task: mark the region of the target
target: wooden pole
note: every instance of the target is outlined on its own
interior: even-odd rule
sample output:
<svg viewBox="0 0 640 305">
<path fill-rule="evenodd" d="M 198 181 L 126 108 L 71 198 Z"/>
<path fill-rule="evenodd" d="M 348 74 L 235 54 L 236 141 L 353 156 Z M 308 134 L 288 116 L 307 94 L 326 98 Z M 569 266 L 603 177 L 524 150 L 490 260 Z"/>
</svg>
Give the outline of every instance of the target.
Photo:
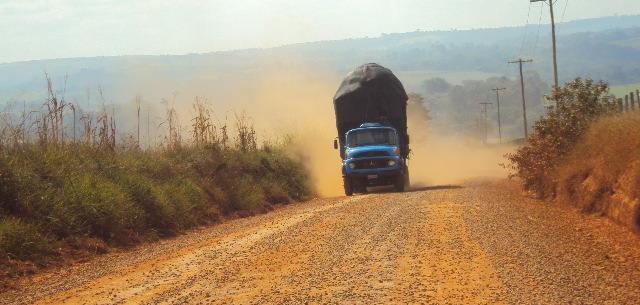
<svg viewBox="0 0 640 305">
<path fill-rule="evenodd" d="M 558 74 L 557 57 L 556 36 L 556 30 L 553 6 L 553 0 L 549 1 L 551 19 L 552 31 L 552 41 L 553 57 L 554 79 L 555 87 L 556 91 L 559 86 Z"/>
<path fill-rule="evenodd" d="M 523 63 L 529 63 L 534 61 L 530 59 L 528 60 L 524 60 L 521 58 L 516 61 L 510 61 L 509 63 L 513 64 L 518 63 L 519 65 L 520 78 L 521 86 L 522 101 L 523 111 L 523 115 L 524 131 L 525 141 L 528 137 L 528 131 L 527 120 L 526 109 L 525 92 L 523 74 Z"/>
<path fill-rule="evenodd" d="M 76 110 L 74 105 L 72 105 L 73 115 L 73 142 L 76 143 Z"/>
<path fill-rule="evenodd" d="M 484 123 L 483 126 L 484 127 L 483 144 L 487 145 L 488 135 L 488 130 L 487 105 L 491 105 L 493 103 L 484 102 L 479 103 L 481 104 L 483 108 L 482 111 Z"/>
<path fill-rule="evenodd" d="M 137 143 L 136 143 L 138 148 L 140 148 L 141 144 L 140 146 L 140 104 L 138 104 L 137 107 Z"/>
<path fill-rule="evenodd" d="M 622 98 L 618 98 L 618 107 L 620 112 L 624 112 L 623 98 L 622 100 Z"/>
<path fill-rule="evenodd" d="M 498 88 L 491 89 L 491 90 L 496 92 L 497 111 L 498 119 L 498 125 L 499 137 L 499 141 L 500 145 L 502 143 L 501 128 L 501 120 L 500 103 L 500 99 L 499 92 L 503 90 L 506 90 L 506 88 L 502 88 L 496 87 Z"/>
<path fill-rule="evenodd" d="M 624 111 L 627 112 L 629 111 L 629 95 L 625 95 Z"/>
<path fill-rule="evenodd" d="M 149 150 L 151 148 L 150 131 L 150 111 L 151 110 L 147 109 L 147 149 Z"/>
<path fill-rule="evenodd" d="M 631 106 L 631 110 L 635 110 L 636 97 L 634 93 L 635 92 L 631 92 L 630 94 Z"/>
</svg>

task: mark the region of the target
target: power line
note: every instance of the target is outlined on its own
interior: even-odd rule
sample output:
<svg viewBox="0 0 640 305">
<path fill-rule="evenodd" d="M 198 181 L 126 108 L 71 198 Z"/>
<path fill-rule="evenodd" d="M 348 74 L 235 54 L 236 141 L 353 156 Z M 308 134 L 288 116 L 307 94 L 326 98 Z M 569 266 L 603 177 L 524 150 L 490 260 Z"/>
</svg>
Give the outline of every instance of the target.
<svg viewBox="0 0 640 305">
<path fill-rule="evenodd" d="M 530 3 L 535 2 L 542 2 L 549 5 L 550 9 L 550 14 L 552 34 L 552 47 L 553 65 L 554 87 L 555 91 L 559 86 L 558 76 L 557 59 L 556 36 L 556 28 L 554 14 L 554 0 L 530 0 Z"/>
<path fill-rule="evenodd" d="M 536 37 L 535 42 L 533 46 L 533 50 L 531 56 L 535 56 L 535 55 L 537 51 L 537 46 L 539 41 L 540 33 L 542 25 L 542 18 L 543 10 L 543 6 L 541 6 L 538 23 Z"/>
<path fill-rule="evenodd" d="M 530 1 L 529 5 L 526 22 L 524 28 L 524 33 L 521 45 L 519 52 L 520 57 L 521 56 L 524 48 L 525 43 L 527 38 L 528 32 L 528 28 L 530 17 L 531 9 L 532 5 Z"/>
<path fill-rule="evenodd" d="M 561 19 L 561 22 L 565 21 L 564 20 L 565 15 L 569 0 L 566 0 Z"/>
</svg>

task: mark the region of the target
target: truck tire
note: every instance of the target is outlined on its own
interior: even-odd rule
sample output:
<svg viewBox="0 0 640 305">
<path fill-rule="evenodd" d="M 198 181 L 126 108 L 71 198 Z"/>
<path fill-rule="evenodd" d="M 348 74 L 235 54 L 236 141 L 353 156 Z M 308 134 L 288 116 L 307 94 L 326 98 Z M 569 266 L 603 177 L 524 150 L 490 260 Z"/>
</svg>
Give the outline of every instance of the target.
<svg viewBox="0 0 640 305">
<path fill-rule="evenodd" d="M 405 190 L 411 189 L 410 188 L 410 176 L 408 168 L 405 168 L 404 181 L 404 186 Z"/>
<path fill-rule="evenodd" d="M 407 190 L 410 186 L 410 181 L 408 167 L 405 167 L 403 172 L 402 175 L 398 176 L 395 184 L 394 185 L 396 191 L 399 192 L 403 192 Z"/>
<path fill-rule="evenodd" d="M 394 187 L 396 192 L 404 192 L 405 190 L 405 174 L 401 175 L 400 174 L 397 178 L 396 176 L 396 182 L 394 183 Z"/>
<path fill-rule="evenodd" d="M 347 196 L 352 196 L 354 192 L 353 190 L 353 186 L 350 178 L 346 177 L 344 177 L 343 180 L 344 189 L 346 197 Z"/>
</svg>

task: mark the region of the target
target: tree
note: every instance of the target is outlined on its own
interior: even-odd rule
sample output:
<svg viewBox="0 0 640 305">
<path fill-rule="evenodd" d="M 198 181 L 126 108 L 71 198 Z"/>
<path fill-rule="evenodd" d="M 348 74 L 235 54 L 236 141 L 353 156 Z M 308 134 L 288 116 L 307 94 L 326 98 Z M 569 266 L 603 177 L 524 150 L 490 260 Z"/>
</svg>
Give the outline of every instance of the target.
<svg viewBox="0 0 640 305">
<path fill-rule="evenodd" d="M 602 116 L 618 112 L 614 100 L 609 93 L 609 86 L 602 81 L 598 82 L 588 79 L 577 78 L 559 89 L 547 98 L 557 104 L 556 109 L 550 112 L 535 123 L 533 131 L 525 145 L 520 148 L 514 153 L 508 154 L 507 158 L 510 162 L 509 167 L 515 171 L 514 175 L 520 177 L 526 190 L 534 191 L 544 196 L 553 195 L 554 183 L 552 175 L 553 171 L 562 161 L 562 157 L 568 154 L 593 122 Z"/>
<path fill-rule="evenodd" d="M 432 78 L 424 81 L 424 87 L 427 93 L 441 93 L 448 92 L 452 85 L 445 80 L 441 78 L 437 77 L 438 78 Z"/>
</svg>

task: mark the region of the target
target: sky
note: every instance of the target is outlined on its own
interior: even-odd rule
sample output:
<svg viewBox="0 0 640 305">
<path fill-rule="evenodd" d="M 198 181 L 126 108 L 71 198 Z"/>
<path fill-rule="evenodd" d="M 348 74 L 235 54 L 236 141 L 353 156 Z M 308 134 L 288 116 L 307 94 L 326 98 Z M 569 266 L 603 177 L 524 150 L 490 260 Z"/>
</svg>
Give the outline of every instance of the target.
<svg viewBox="0 0 640 305">
<path fill-rule="evenodd" d="M 523 25 L 527 22 L 537 24 L 543 3 L 530 4 L 528 0 L 319 0 L 212 0 L 208 1 L 188 0 L 175 1 L 155 0 L 0 0 L 0 63 L 41 59 L 97 56 L 183 54 L 250 48 L 264 48 L 294 43 L 364 37 L 376 37 L 383 33 L 409 32 L 417 30 L 446 30 Z M 557 21 L 566 21 L 604 16 L 640 14 L 640 0 L 556 0 Z M 545 6 L 542 22 L 549 22 L 548 10 Z"/>
</svg>

